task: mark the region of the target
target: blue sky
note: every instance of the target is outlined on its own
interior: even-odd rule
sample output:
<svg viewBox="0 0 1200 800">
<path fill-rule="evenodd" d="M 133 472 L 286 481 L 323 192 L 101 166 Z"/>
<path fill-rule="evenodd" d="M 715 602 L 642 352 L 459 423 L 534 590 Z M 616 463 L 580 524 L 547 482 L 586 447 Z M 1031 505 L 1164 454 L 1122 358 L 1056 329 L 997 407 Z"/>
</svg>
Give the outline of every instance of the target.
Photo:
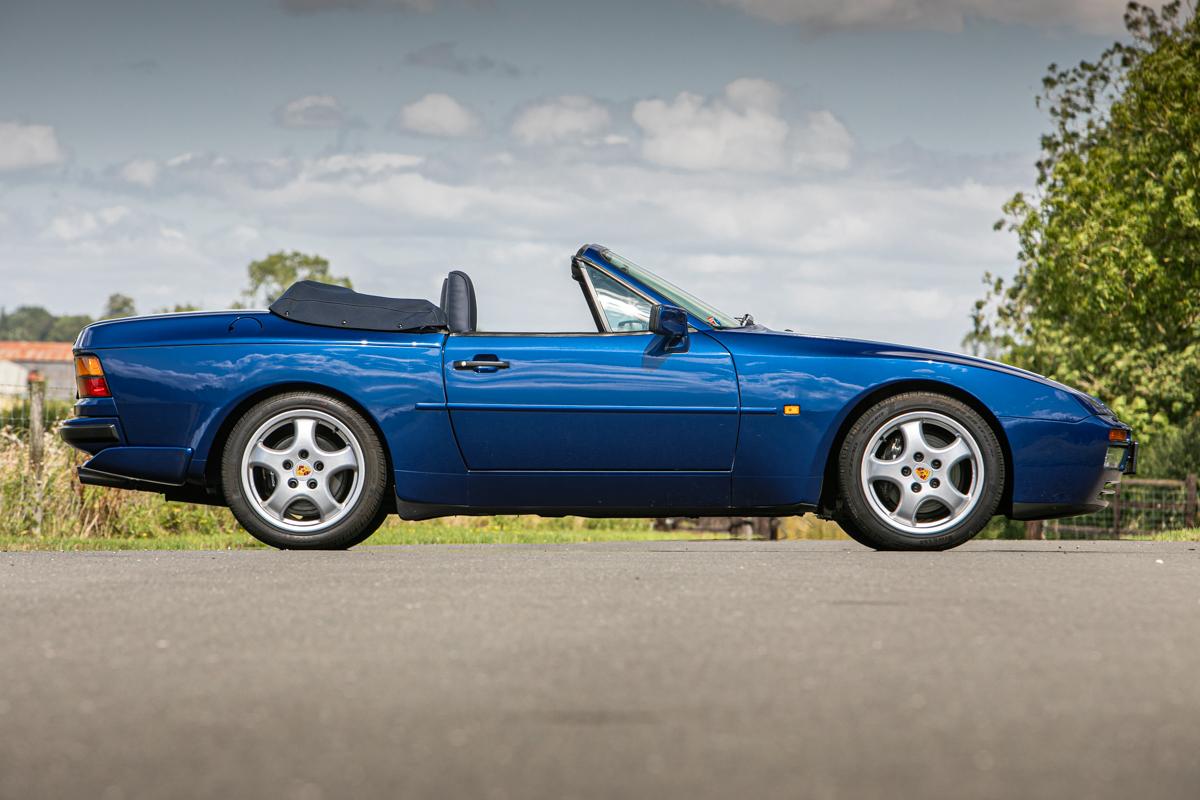
<svg viewBox="0 0 1200 800">
<path fill-rule="evenodd" d="M 775 327 L 957 348 L 984 270 L 1007 275 L 1015 268 L 1013 239 L 991 231 L 1004 198 L 1031 185 L 1038 136 L 1047 124 L 1032 102 L 1046 65 L 1093 57 L 1121 33 L 1121 2 L 1076 0 L 675 0 L 601 3 L 494 0 L 212 0 L 205 2 L 0 1 L 0 303 L 94 313 L 110 291 L 131 293 L 144 311 L 183 302 L 224 308 L 242 288 L 246 262 L 282 247 L 320 252 L 361 289 L 382 294 L 432 295 L 446 270 L 463 267 L 476 278 L 482 324 L 491 329 L 582 329 L 589 319 L 567 271 L 568 256 L 584 240 L 605 243 L 735 313 L 747 311 Z"/>
</svg>

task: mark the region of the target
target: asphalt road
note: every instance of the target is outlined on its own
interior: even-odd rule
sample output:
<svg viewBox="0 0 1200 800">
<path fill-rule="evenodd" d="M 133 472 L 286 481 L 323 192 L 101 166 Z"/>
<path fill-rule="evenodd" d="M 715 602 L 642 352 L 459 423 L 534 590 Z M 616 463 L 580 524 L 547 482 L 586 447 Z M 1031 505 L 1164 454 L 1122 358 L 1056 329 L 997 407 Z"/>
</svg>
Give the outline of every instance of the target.
<svg viewBox="0 0 1200 800">
<path fill-rule="evenodd" d="M 876 554 L 845 542 L 653 544 L 361 548 L 348 553 L 212 552 L 172 553 L 0 554 L 0 795 L 6 798 L 265 797 L 724 798 L 1190 798 L 1200 797 L 1200 555 L 1195 544 L 981 542 L 944 554 Z"/>
</svg>

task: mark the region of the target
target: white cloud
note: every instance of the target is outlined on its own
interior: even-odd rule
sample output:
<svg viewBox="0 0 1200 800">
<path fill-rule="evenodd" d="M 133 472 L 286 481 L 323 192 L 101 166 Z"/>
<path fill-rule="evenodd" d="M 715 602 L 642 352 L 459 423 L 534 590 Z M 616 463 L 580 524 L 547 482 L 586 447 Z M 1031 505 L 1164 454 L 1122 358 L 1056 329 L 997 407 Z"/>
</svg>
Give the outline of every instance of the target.
<svg viewBox="0 0 1200 800">
<path fill-rule="evenodd" d="M 825 170 L 844 170 L 850 165 L 854 144 L 854 139 L 846 127 L 828 110 L 809 113 L 806 126 L 796 132 L 795 141 L 794 159 L 797 166 Z"/>
<path fill-rule="evenodd" d="M 540 216 L 553 206 L 540 198 L 537 189 L 513 189 L 500 184 L 456 182 L 423 174 L 419 168 L 426 164 L 425 158 L 404 153 L 370 152 L 305 159 L 274 158 L 240 162 L 222 156 L 188 153 L 169 160 L 160 178 L 160 190 L 174 195 L 219 196 L 222 203 L 275 217 L 284 217 L 292 225 L 303 217 L 322 230 L 330 219 L 338 218 L 346 230 L 394 231 L 406 224 L 425 225 L 432 221 L 487 220 L 499 211 Z"/>
<path fill-rule="evenodd" d="M 960 32 L 969 18 L 977 18 L 1036 27 L 1062 27 L 1094 34 L 1124 33 L 1123 15 L 1127 0 L 714 0 L 718 3 L 778 24 L 796 24 L 815 31 L 843 29 L 910 29 Z"/>
<path fill-rule="evenodd" d="M 54 217 L 44 233 L 48 236 L 67 242 L 71 242 L 94 236 L 114 227 L 130 216 L 131 210 L 125 206 L 111 206 L 92 211 L 88 210 L 64 213 Z"/>
<path fill-rule="evenodd" d="M 157 183 L 161 168 L 157 161 L 150 159 L 135 159 L 124 164 L 120 169 L 118 174 L 122 180 L 128 183 L 145 188 L 151 188 Z"/>
<path fill-rule="evenodd" d="M 399 296 L 436 296 L 438 281 L 451 266 L 466 265 L 477 285 L 483 318 L 490 329 L 587 329 L 588 313 L 567 273 L 568 256 L 583 240 L 604 242 L 730 312 L 749 312 L 772 327 L 956 347 L 984 270 L 1005 273 L 1013 264 L 1011 239 L 990 230 L 999 206 L 1019 184 L 1024 168 L 999 169 L 991 160 L 905 149 L 854 153 L 854 169 L 843 169 L 836 119 L 818 112 L 791 126 L 779 150 L 784 164 L 778 171 L 668 169 L 600 148 L 568 150 L 549 160 L 536 148 L 502 152 L 468 162 L 396 152 L 367 152 L 251 160 L 192 152 L 159 162 L 154 194 L 128 193 L 120 203 L 94 203 L 95 186 L 62 185 L 61 199 L 36 201 L 35 188 L 19 188 L 0 199 L 0 210 L 15 220 L 0 238 L 0 281 L 28 302 L 48 303 L 57 310 L 88 310 L 89 298 L 102 288 L 133 291 L 146 309 L 190 301 L 223 306 L 238 291 L 247 261 L 279 248 L 322 253 L 364 291 Z M 750 82 L 719 96 L 720 104 L 779 110 L 767 87 Z M 39 283 L 24 278 L 24 263 L 65 279 Z"/>
<path fill-rule="evenodd" d="M 411 170 L 426 162 L 424 157 L 405 153 L 371 151 L 307 158 L 280 157 L 241 161 L 214 154 L 183 153 L 161 163 L 152 161 L 134 161 L 123 165 L 117 174 L 123 181 L 139 183 L 136 179 L 153 174 L 156 187 L 165 194 L 186 193 L 223 193 L 236 190 L 274 189 L 298 182 L 353 182 Z"/>
<path fill-rule="evenodd" d="M 599 133 L 610 125 L 610 115 L 608 109 L 590 97 L 575 95 L 567 95 L 529 107 L 519 114 L 512 126 L 512 134 L 524 145 L 543 145 L 578 139 Z"/>
<path fill-rule="evenodd" d="M 65 154 L 59 143 L 54 128 L 47 125 L 29 125 L 16 122 L 0 122 L 0 171 L 19 170 L 56 165 L 65 161 Z"/>
<path fill-rule="evenodd" d="M 785 149 L 790 127 L 779 115 L 782 92 L 774 83 L 759 79 L 740 79 L 729 84 L 721 97 L 710 100 L 689 92 L 682 92 L 670 103 L 660 99 L 642 100 L 633 107 L 633 120 L 643 132 L 642 155 L 648 161 L 666 166 L 694 170 L 724 169 L 762 171 L 779 169 L 787 162 Z"/>
<path fill-rule="evenodd" d="M 423 157 L 406 154 L 383 152 L 371 152 L 354 154 L 341 154 L 305 161 L 301 168 L 301 174 L 306 177 L 315 178 L 344 176 L 348 174 L 375 175 L 392 171 L 405 170 L 415 167 L 424 162 Z"/>
<path fill-rule="evenodd" d="M 239 252 L 231 259 L 227 247 L 204 253 L 183 225 L 132 204 L 93 206 L 80 205 L 29 209 L 23 232 L 0 239 L 0 283 L 23 303 L 44 305 L 55 311 L 73 313 L 98 313 L 97 300 L 116 290 L 134 296 L 140 309 L 147 311 L 186 302 L 197 302 L 214 307 L 226 307 L 239 285 L 249 258 Z M 250 257 L 260 256 L 264 250 L 258 246 Z M 71 193 L 72 187 L 64 184 L 60 192 Z"/>
<path fill-rule="evenodd" d="M 262 235 L 258 229 L 248 225 L 240 224 L 232 227 L 226 234 L 227 240 L 233 243 L 235 246 L 245 248 L 253 245 L 262 240 Z"/>
<path fill-rule="evenodd" d="M 331 95 L 307 95 L 292 100 L 275 110 L 275 119 L 281 127 L 300 129 L 329 129 L 342 127 L 346 122 L 346 116 L 337 98 Z"/>
<path fill-rule="evenodd" d="M 518 77 L 522 72 L 516 65 L 484 55 L 466 56 L 457 54 L 457 43 L 444 41 L 429 45 L 409 53 L 404 58 L 405 64 L 443 70 L 463 75 L 469 75 L 489 73 L 509 77 Z"/>
<path fill-rule="evenodd" d="M 430 93 L 416 101 L 403 107 L 398 120 L 399 127 L 409 131 L 431 136 L 456 138 L 471 135 L 479 130 L 480 122 L 477 116 L 451 96 L 441 93 Z"/>
</svg>

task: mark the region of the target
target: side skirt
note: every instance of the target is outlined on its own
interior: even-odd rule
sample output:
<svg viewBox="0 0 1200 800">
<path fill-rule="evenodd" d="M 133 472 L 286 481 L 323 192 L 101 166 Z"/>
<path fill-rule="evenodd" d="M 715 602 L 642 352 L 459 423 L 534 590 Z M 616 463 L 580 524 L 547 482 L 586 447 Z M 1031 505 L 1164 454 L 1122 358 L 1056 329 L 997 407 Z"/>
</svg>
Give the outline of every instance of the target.
<svg viewBox="0 0 1200 800">
<path fill-rule="evenodd" d="M 415 521 L 451 516 L 477 516 L 526 514 L 550 517 L 577 516 L 587 518 L 649 518 L 672 517 L 725 516 L 754 517 L 797 516 L 817 511 L 816 506 L 807 504 L 772 507 L 738 508 L 721 507 L 705 508 L 677 508 L 657 507 L 653 508 L 579 507 L 480 507 L 416 503 L 397 498 L 397 512 L 401 519 Z"/>
</svg>

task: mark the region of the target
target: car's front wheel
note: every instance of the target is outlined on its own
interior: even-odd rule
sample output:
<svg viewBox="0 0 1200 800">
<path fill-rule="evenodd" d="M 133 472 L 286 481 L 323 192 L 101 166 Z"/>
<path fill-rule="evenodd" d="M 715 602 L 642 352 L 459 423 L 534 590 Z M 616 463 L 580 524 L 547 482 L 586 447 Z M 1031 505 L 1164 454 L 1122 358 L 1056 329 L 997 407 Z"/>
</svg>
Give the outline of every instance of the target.
<svg viewBox="0 0 1200 800">
<path fill-rule="evenodd" d="M 971 540 L 987 523 L 999 506 L 1005 481 L 1004 453 L 994 432 L 978 412 L 957 399 L 930 392 L 911 392 L 889 398 L 870 408 L 856 420 L 847 435 L 839 455 L 839 496 L 835 519 L 857 541 L 879 550 L 943 550 Z"/>
<path fill-rule="evenodd" d="M 375 531 L 386 517 L 386 458 L 378 437 L 362 415 L 341 400 L 313 392 L 293 392 L 272 397 L 252 407 L 233 427 L 222 455 L 222 481 L 228 505 L 239 522 L 254 536 L 268 545 L 285 549 L 343 549 L 359 543 Z"/>
</svg>

